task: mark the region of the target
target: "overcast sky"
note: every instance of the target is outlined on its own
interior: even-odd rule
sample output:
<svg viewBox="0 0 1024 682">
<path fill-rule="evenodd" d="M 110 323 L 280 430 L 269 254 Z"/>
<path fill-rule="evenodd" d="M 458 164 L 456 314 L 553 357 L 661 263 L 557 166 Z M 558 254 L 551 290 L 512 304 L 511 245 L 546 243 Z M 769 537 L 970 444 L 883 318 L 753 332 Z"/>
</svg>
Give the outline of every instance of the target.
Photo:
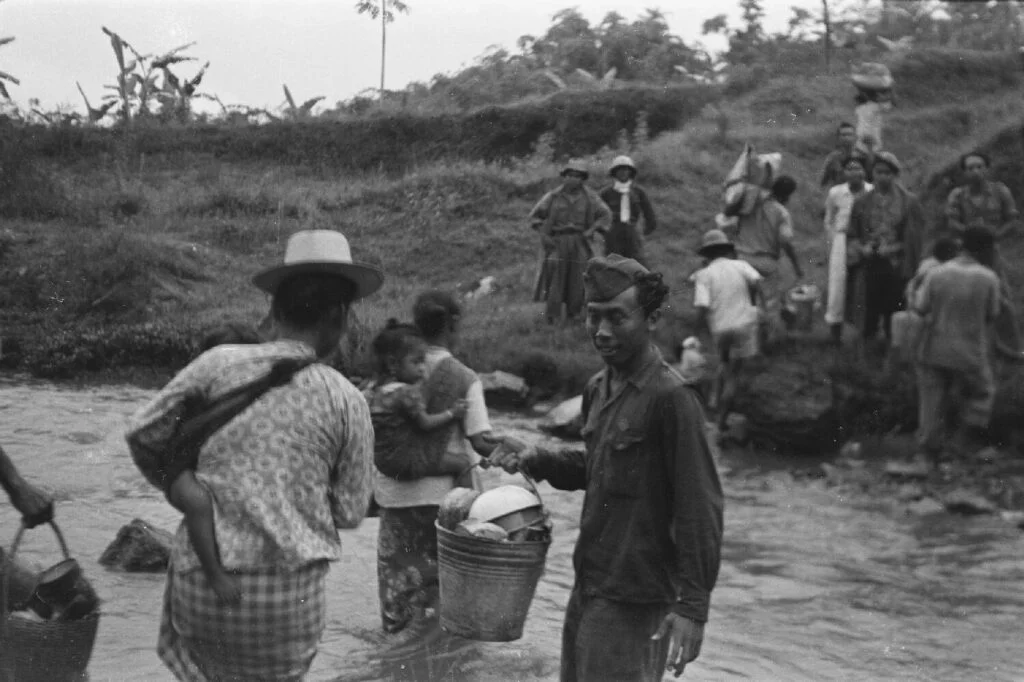
<svg viewBox="0 0 1024 682">
<path fill-rule="evenodd" d="M 117 68 L 109 40 L 100 29 L 105 25 L 144 53 L 162 53 L 187 42 L 197 42 L 188 54 L 212 63 L 200 90 L 219 95 L 225 103 L 275 108 L 284 102 L 282 84 L 287 84 L 297 100 L 323 95 L 330 104 L 377 85 L 379 77 L 380 25 L 354 11 L 355 0 L 3 0 L 0 4 L 0 36 L 14 36 L 17 40 L 0 48 L 0 69 L 20 78 L 22 84 L 10 87 L 12 97 L 21 104 L 37 97 L 45 110 L 64 103 L 83 109 L 75 84 L 78 80 L 95 107 L 104 93 L 103 85 L 113 83 Z M 387 88 L 398 89 L 412 81 L 428 81 L 436 73 L 449 73 L 469 64 L 492 44 L 514 49 L 519 35 L 544 33 L 556 11 L 576 5 L 595 25 L 608 11 L 615 10 L 632 22 L 649 6 L 663 9 L 672 31 L 689 42 L 699 39 L 702 21 L 724 11 L 737 18 L 736 2 L 700 0 L 406 0 L 411 10 L 388 26 Z M 782 30 L 793 5 L 816 8 L 819 0 L 765 0 L 767 29 Z M 177 72 L 188 77 L 196 67 L 183 66 Z"/>
</svg>

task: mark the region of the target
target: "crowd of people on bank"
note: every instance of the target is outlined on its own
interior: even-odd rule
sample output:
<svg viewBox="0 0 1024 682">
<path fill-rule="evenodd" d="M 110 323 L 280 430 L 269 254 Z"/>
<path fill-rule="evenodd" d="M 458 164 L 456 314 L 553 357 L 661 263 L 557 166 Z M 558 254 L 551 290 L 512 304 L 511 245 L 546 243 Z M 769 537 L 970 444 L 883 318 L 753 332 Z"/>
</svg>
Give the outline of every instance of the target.
<svg viewBox="0 0 1024 682">
<path fill-rule="evenodd" d="M 995 398 L 998 363 L 1018 363 L 1024 360 L 1014 296 L 997 243 L 1018 228 L 1019 216 L 1013 196 L 1005 184 L 990 179 L 991 158 L 977 150 L 963 155 L 959 163 L 965 183 L 950 192 L 938 223 L 929 225 L 920 200 L 899 181 L 903 167 L 895 155 L 884 151 L 862 154 L 853 145 L 852 125 L 843 122 L 838 129 L 839 147 L 826 161 L 821 184 L 827 191 L 824 232 L 828 243 L 828 295 L 825 318 L 835 342 L 840 344 L 844 322 L 854 323 L 867 349 L 889 354 L 893 361 L 913 364 L 918 390 L 918 462 L 933 467 L 943 459 L 972 454 L 984 447 Z M 946 417 L 953 411 L 960 416 L 955 424 Z"/>
<path fill-rule="evenodd" d="M 902 183 L 903 164 L 895 154 L 880 148 L 881 124 L 876 115 L 867 126 L 859 110 L 872 103 L 858 102 L 859 125 L 843 122 L 837 128 L 837 147 L 826 157 L 819 184 L 824 192 L 822 237 L 827 258 L 824 317 L 832 344 L 842 348 L 845 330 L 856 329 L 857 346 L 866 360 L 887 356 L 887 366 L 907 361 L 914 365 L 919 390 L 919 459 L 933 465 L 943 456 L 934 444 L 947 442 L 950 453 L 982 448 L 981 432 L 990 420 L 995 391 L 996 362 L 1024 361 L 1013 290 L 997 243 L 1016 229 L 1020 218 L 1012 194 L 1004 184 L 989 178 L 991 161 L 982 151 L 965 154 L 959 163 L 965 182 L 950 193 L 939 221 L 931 225 L 919 197 Z M 706 406 L 717 413 L 718 427 L 724 428 L 742 378 L 744 361 L 759 354 L 793 325 L 793 311 L 786 304 L 781 265 L 787 260 L 798 283 L 806 276 L 794 246 L 794 221 L 787 205 L 798 186 L 794 178 L 780 173 L 781 154 L 764 154 L 745 161 L 741 180 L 727 195 L 722 212 L 703 234 L 697 252 L 704 266 L 692 275 L 696 332 L 709 335 L 716 364 L 680 362 L 679 368 L 690 384 L 710 383 Z M 636 182 L 637 168 L 628 157 L 618 157 L 608 170 L 613 182 L 598 193 L 587 187 L 588 171 L 582 163 L 570 160 L 561 173 L 562 184 L 539 201 L 528 217 L 540 237 L 542 252 L 534 299 L 545 302 L 547 321 L 574 320 L 583 308 L 582 269 L 593 254 L 617 254 L 645 264 L 644 239 L 657 225 L 650 198 Z M 962 413 L 954 439 L 944 439 L 949 402 Z M 996 300 L 991 303 L 978 277 L 988 280 L 998 279 Z M 938 284 L 951 276 L 958 283 L 947 290 Z M 701 372 L 715 364 L 710 381 Z"/>
<path fill-rule="evenodd" d="M 334 230 L 305 230 L 290 236 L 282 264 L 257 273 L 252 283 L 270 297 L 270 323 L 260 335 L 232 326 L 204 341 L 203 351 L 131 418 L 126 437 L 135 466 L 185 515 L 172 547 L 157 652 L 178 679 L 194 681 L 234 679 L 298 680 L 306 676 L 326 624 L 326 575 L 341 551 L 338 530 L 358 527 L 373 506 L 379 519 L 377 566 L 381 628 L 392 635 L 435 617 L 439 596 L 436 521 L 442 499 L 457 486 L 480 487 L 479 467 L 498 466 L 568 490 L 585 490 L 562 642 L 561 680 L 660 680 L 667 668 L 678 674 L 698 656 L 721 557 L 724 498 L 705 428 L 708 409 L 724 424 L 739 390 L 744 364 L 792 322 L 783 303 L 781 258 L 803 279 L 788 203 L 798 183 L 780 171 L 777 154 L 759 158 L 713 227 L 703 232 L 697 252 L 703 265 L 692 277 L 697 327 L 708 331 L 721 368 L 706 399 L 653 342 L 669 289 L 645 255 L 644 240 L 657 226 L 656 214 L 628 156 L 614 159 L 605 190 L 590 190 L 586 166 L 568 162 L 559 187 L 543 196 L 528 217 L 541 242 L 542 256 L 534 294 L 549 321 L 581 318 L 604 368 L 587 383 L 582 398 L 584 452 L 550 450 L 493 433 L 480 378 L 456 356 L 465 313 L 454 293 L 425 290 L 411 304 L 411 321 L 389 320 L 372 343 L 377 375 L 361 389 L 326 363 L 346 332 L 351 306 L 381 288 L 385 274 L 353 259 L 348 239 Z M 968 183 L 949 194 L 944 228 L 927 225 L 920 200 L 901 184 L 902 163 L 890 152 L 856 147 L 852 126 L 843 123 L 822 175 L 824 230 L 828 267 L 825 321 L 837 346 L 850 322 L 868 348 L 904 354 L 915 365 L 920 401 L 919 451 L 933 463 L 952 442 L 970 448 L 983 438 L 994 400 L 994 354 L 1021 359 L 1012 293 L 996 243 L 1013 229 L 1019 216 L 1008 188 L 988 178 L 990 159 L 977 151 L 961 159 Z M 0 480 L 29 524 L 51 519 L 53 502 L 20 478 L 0 449 Z M 959 439 L 947 439 L 945 418 L 951 401 L 960 411 Z"/>
</svg>

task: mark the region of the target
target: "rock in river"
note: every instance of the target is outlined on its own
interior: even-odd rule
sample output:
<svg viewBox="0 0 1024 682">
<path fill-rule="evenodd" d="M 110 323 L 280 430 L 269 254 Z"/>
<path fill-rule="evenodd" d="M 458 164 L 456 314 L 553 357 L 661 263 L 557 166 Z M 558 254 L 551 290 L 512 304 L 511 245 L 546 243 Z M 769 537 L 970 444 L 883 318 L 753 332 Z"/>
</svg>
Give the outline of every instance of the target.
<svg viewBox="0 0 1024 682">
<path fill-rule="evenodd" d="M 554 436 L 566 439 L 577 439 L 581 438 L 582 420 L 581 410 L 582 406 L 582 396 L 577 396 L 559 404 L 550 411 L 542 422 L 538 424 L 538 428 Z"/>
<path fill-rule="evenodd" d="M 746 416 L 749 437 L 756 447 L 788 454 L 818 454 L 835 450 L 839 443 L 839 424 L 833 404 L 833 393 L 826 363 L 809 362 L 807 357 L 795 354 L 769 357 L 759 367 L 753 368 L 747 389 L 736 397 L 736 411 Z"/>
<path fill-rule="evenodd" d="M 525 380 L 515 375 L 502 371 L 496 371 L 479 375 L 483 388 L 487 405 L 492 408 L 511 408 L 520 407 L 525 401 L 528 391 L 528 387 Z"/>
<path fill-rule="evenodd" d="M 101 565 L 130 572 L 157 572 L 166 570 L 169 562 L 171 545 L 174 539 L 171 533 L 155 527 L 137 517 L 130 523 L 122 527 L 114 540 L 105 550 L 99 560 Z"/>
</svg>

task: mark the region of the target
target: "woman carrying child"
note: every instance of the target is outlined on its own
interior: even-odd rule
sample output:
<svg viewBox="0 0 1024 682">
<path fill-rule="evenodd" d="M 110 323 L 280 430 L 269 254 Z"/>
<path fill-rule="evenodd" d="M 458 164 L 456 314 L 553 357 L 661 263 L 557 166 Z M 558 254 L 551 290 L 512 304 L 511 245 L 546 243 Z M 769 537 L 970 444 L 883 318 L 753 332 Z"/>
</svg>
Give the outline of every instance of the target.
<svg viewBox="0 0 1024 682">
<path fill-rule="evenodd" d="M 439 507 L 447 493 L 458 485 L 473 486 L 472 466 L 491 453 L 501 441 L 492 438 L 482 386 L 477 374 L 452 356 L 461 310 L 453 296 L 445 292 L 429 291 L 418 297 L 413 309 L 415 329 L 396 324 L 383 331 L 375 348 L 379 361 L 388 376 L 381 378 L 369 392 L 376 432 L 375 461 L 379 473 L 374 493 L 381 512 L 378 542 L 378 576 L 383 630 L 389 634 L 401 631 L 435 607 L 438 594 L 436 519 Z M 423 375 L 422 388 L 409 383 Z M 422 389 L 422 400 L 414 395 Z"/>
<path fill-rule="evenodd" d="M 369 404 L 375 433 L 375 462 L 379 474 L 375 486 L 375 497 L 380 507 L 381 530 L 378 557 L 379 592 L 383 629 L 390 633 L 400 631 L 420 612 L 430 606 L 431 593 L 420 588 L 424 583 L 435 584 L 437 567 L 432 552 L 404 552 L 405 547 L 391 546 L 385 541 L 401 528 L 424 529 L 424 524 L 418 523 L 420 517 L 436 516 L 436 511 L 413 503 L 421 501 L 432 487 L 447 488 L 447 477 L 462 474 L 472 464 L 465 458 L 445 458 L 444 444 L 422 438 L 424 434 L 452 425 L 466 414 L 466 402 L 458 399 L 448 408 L 435 414 L 428 414 L 422 388 L 425 371 L 426 342 L 417 327 L 391 319 L 372 343 L 379 377 L 363 391 Z M 423 538 L 413 537 L 409 550 L 425 541 L 431 548 L 437 544 L 429 540 L 434 530 L 432 526 Z M 396 565 L 401 567 L 402 581 L 388 580 Z M 414 496 L 406 482 L 417 481 L 418 494 Z"/>
</svg>

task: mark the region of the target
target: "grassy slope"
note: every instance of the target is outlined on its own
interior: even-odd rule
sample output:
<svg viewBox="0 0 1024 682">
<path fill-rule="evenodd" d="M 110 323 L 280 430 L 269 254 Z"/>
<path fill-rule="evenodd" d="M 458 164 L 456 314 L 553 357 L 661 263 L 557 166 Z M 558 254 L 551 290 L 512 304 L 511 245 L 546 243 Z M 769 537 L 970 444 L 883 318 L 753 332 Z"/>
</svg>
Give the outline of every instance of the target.
<svg viewBox="0 0 1024 682">
<path fill-rule="evenodd" d="M 538 251 L 523 218 L 557 173 L 557 165 L 535 160 L 510 169 L 471 163 L 434 164 L 396 179 L 370 175 L 327 177 L 294 167 L 221 162 L 196 155 L 186 166 L 147 161 L 144 168 L 115 174 L 91 161 L 57 171 L 74 201 L 104 210 L 119 202 L 139 214 L 75 222 L 10 222 L 0 234 L 2 331 L 8 349 L 21 337 L 21 354 L 10 357 L 42 373 L 59 374 L 62 368 L 103 368 L 151 357 L 158 367 L 183 361 L 195 330 L 226 319 L 257 322 L 266 311 L 266 300 L 247 283 L 253 272 L 280 259 L 286 237 L 296 229 L 314 227 L 340 228 L 351 239 L 356 257 L 381 264 L 389 275 L 385 290 L 357 309 L 358 323 L 352 342 L 356 370 L 365 369 L 365 347 L 369 334 L 391 316 L 407 318 L 413 296 L 425 287 L 450 287 L 492 274 L 506 289 L 468 307 L 462 351 L 476 369 L 522 371 L 527 356 L 538 351 L 556 360 L 563 389 L 573 391 L 597 365 L 581 329 L 552 329 L 542 322 L 540 305 L 529 302 Z M 662 340 L 669 346 L 686 334 L 690 292 L 684 281 L 697 265 L 692 248 L 718 208 L 719 184 L 747 140 L 761 151 L 783 151 L 785 171 L 802 183 L 793 205 L 802 256 L 823 262 L 819 236 L 821 193 L 816 186 L 821 161 L 831 146 L 835 122 L 852 117 L 852 89 L 844 75 L 813 78 L 777 78 L 725 106 L 732 126 L 723 140 L 712 122 L 698 121 L 632 150 L 662 223 L 648 245 L 653 264 L 665 273 L 674 293 Z M 887 146 L 905 161 L 907 186 L 922 189 L 928 173 L 1016 120 L 1022 90 L 1002 64 L 959 75 L 939 60 L 948 71 L 934 75 L 909 69 L 899 107 L 888 119 Z M 590 158 L 597 185 L 614 151 Z M 108 341 L 125 323 L 156 324 Z M 79 326 L 106 329 L 83 343 Z M 811 276 L 823 281 L 824 267 L 807 268 Z"/>
</svg>

